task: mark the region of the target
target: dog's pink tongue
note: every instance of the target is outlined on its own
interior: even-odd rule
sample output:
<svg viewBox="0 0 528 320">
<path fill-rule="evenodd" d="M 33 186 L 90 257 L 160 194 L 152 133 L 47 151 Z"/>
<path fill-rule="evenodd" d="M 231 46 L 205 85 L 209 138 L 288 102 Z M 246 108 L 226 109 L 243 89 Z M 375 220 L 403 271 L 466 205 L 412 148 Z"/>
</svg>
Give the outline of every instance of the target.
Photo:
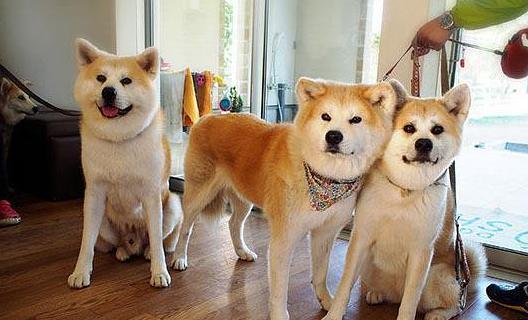
<svg viewBox="0 0 528 320">
<path fill-rule="evenodd" d="M 107 117 L 112 118 L 118 115 L 118 111 L 119 111 L 117 107 L 113 106 L 103 106 L 102 109 L 102 113 Z"/>
</svg>

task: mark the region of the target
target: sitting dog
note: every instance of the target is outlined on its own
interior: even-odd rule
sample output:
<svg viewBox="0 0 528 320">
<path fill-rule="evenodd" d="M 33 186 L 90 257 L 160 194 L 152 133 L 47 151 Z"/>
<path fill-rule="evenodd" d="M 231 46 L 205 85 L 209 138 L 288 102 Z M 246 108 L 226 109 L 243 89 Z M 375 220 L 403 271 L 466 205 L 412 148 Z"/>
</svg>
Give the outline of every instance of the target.
<svg viewBox="0 0 528 320">
<path fill-rule="evenodd" d="M 254 261 L 258 256 L 247 247 L 243 236 L 243 226 L 253 204 L 263 209 L 268 218 L 271 234 L 269 257 L 270 297 L 270 319 L 288 319 L 287 300 L 290 263 L 296 243 L 309 232 L 311 236 L 313 284 L 317 296 L 324 308 L 328 308 L 331 300 L 326 283 L 329 256 L 336 236 L 351 218 L 363 176 L 382 151 L 392 132 L 393 115 L 398 98 L 397 90 L 387 82 L 374 85 L 356 85 L 301 78 L 296 87 L 299 111 L 293 124 L 270 124 L 251 115 L 237 114 L 205 116 L 192 127 L 184 163 L 185 189 L 183 200 L 184 218 L 176 250 L 169 263 L 179 271 L 188 267 L 187 246 L 195 219 L 200 213 L 210 217 L 218 216 L 223 212 L 225 201 L 229 202 L 233 212 L 229 224 L 234 249 L 241 260 Z"/>
<path fill-rule="evenodd" d="M 99 50 L 85 40 L 80 39 L 75 42 L 80 72 L 75 84 L 75 98 L 80 105 L 82 114 L 81 126 L 82 162 L 86 185 L 84 204 L 84 219 L 81 249 L 74 271 L 68 278 L 69 287 L 78 288 L 89 286 L 95 245 L 99 234 L 99 247 L 116 248 L 122 247 L 123 234 L 132 229 L 147 233 L 151 260 L 151 285 L 157 287 L 167 287 L 171 280 L 165 261 L 164 251 L 174 251 L 181 219 L 180 199 L 168 191 L 168 182 L 171 162 L 168 142 L 163 135 L 163 124 L 161 111 L 156 99 L 155 81 L 159 68 L 159 58 L 157 49 L 149 48 L 137 56 L 119 57 Z"/>
<path fill-rule="evenodd" d="M 447 170 L 459 151 L 462 139 L 462 130 L 470 105 L 470 92 L 467 85 L 459 85 L 448 92 L 440 99 L 422 99 L 408 97 L 402 108 L 398 110 L 395 119 L 394 132 L 381 160 L 376 163 L 367 178 L 358 200 L 352 233 L 346 258 L 345 271 L 330 311 L 324 319 L 341 319 L 346 310 L 350 292 L 359 275 L 362 280 L 362 287 L 366 292 L 366 299 L 368 304 L 391 303 L 401 303 L 397 320 L 414 320 L 417 309 L 424 313 L 427 320 L 443 320 L 456 316 L 459 312 L 460 287 L 456 281 L 454 236 L 455 220 L 454 198 L 451 190 Z M 486 259 L 481 245 L 467 242 L 465 247 L 474 289 L 479 277 L 486 270 Z"/>
</svg>

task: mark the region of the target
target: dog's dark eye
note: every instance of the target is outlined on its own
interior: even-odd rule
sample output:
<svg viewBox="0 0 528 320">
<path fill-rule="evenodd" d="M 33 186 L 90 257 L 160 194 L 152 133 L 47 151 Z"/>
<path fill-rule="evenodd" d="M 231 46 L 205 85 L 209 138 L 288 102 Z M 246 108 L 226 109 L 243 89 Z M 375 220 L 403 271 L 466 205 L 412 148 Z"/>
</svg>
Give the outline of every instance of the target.
<svg viewBox="0 0 528 320">
<path fill-rule="evenodd" d="M 103 83 L 107 80 L 106 76 L 102 75 L 98 75 L 96 78 L 97 81 L 101 83 Z"/>
<path fill-rule="evenodd" d="M 25 101 L 26 99 L 23 95 L 19 95 L 17 98 L 22 101 Z"/>
<path fill-rule="evenodd" d="M 349 120 L 349 123 L 352 124 L 357 124 L 361 122 L 362 120 L 362 118 L 358 116 L 354 116 L 353 118 Z"/>
<path fill-rule="evenodd" d="M 435 125 L 431 130 L 431 133 L 435 135 L 438 135 L 444 132 L 444 128 L 443 127 L 439 125 Z"/>
<path fill-rule="evenodd" d="M 133 82 L 132 81 L 130 78 L 126 77 L 122 79 L 120 80 L 122 81 L 120 81 L 122 85 L 127 85 Z"/>
<path fill-rule="evenodd" d="M 412 133 L 416 132 L 416 128 L 412 124 L 408 124 L 404 126 L 403 129 L 406 133 L 412 134 Z"/>
<path fill-rule="evenodd" d="M 325 113 L 321 115 L 322 120 L 327 121 L 331 121 L 331 119 L 330 115 L 329 115 L 326 113 Z"/>
</svg>

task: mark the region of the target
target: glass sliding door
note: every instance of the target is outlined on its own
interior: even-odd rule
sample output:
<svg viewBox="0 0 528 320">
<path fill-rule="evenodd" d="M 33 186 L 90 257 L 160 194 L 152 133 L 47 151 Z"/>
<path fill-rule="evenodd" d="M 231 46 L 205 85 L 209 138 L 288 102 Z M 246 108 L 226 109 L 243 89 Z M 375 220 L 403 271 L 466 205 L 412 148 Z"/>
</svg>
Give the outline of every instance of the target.
<svg viewBox="0 0 528 320">
<path fill-rule="evenodd" d="M 484 243 L 489 248 L 498 249 L 517 257 L 510 268 L 522 269 L 521 258 L 528 254 L 528 79 L 513 80 L 507 77 L 501 72 L 500 57 L 489 53 L 468 48 L 462 50 L 460 56 L 464 61 L 464 66 L 459 65 L 457 69 L 457 81 L 470 84 L 472 91 L 472 105 L 465 128 L 462 152 L 456 161 L 457 197 L 459 207 L 461 231 L 465 236 Z M 513 34 L 528 24 L 528 14 L 509 23 L 476 31 L 464 31 L 462 37 L 463 41 L 501 50 Z M 490 259 L 492 263 L 502 265 L 501 261 Z"/>
<path fill-rule="evenodd" d="M 265 86 L 263 118 L 271 122 L 283 122 L 292 121 L 297 111 L 297 104 L 295 100 L 294 87 L 296 81 L 299 77 L 304 76 L 348 82 L 376 82 L 379 38 L 382 14 L 382 0 L 360 0 L 356 1 L 342 0 L 325 1 L 315 0 L 269 0 L 268 7 Z"/>
<path fill-rule="evenodd" d="M 156 0 L 159 5 L 159 42 L 160 54 L 162 59 L 160 81 L 161 106 L 165 111 L 168 135 L 171 141 L 172 157 L 172 175 L 177 176 L 183 174 L 183 156 L 186 146 L 186 131 L 201 117 L 210 113 L 220 113 L 219 102 L 224 98 L 238 103 L 232 105 L 239 112 L 250 112 L 249 104 L 251 93 L 251 79 L 253 24 L 253 0 Z"/>
</svg>

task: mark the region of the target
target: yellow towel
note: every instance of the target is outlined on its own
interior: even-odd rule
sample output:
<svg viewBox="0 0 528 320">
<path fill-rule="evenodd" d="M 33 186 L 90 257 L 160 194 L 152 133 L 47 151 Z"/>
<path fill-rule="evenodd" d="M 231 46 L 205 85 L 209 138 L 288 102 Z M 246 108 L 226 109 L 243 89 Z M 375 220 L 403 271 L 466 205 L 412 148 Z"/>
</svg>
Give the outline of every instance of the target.
<svg viewBox="0 0 528 320">
<path fill-rule="evenodd" d="M 186 67 L 185 74 L 184 94 L 183 101 L 183 108 L 184 126 L 191 126 L 199 120 L 200 114 L 198 107 L 196 96 L 194 89 L 193 78 L 190 69 Z"/>
<path fill-rule="evenodd" d="M 205 80 L 204 86 L 198 86 L 197 91 L 197 96 L 198 106 L 200 117 L 212 112 L 212 97 L 213 79 L 211 71 L 204 71 L 203 73 Z"/>
</svg>

